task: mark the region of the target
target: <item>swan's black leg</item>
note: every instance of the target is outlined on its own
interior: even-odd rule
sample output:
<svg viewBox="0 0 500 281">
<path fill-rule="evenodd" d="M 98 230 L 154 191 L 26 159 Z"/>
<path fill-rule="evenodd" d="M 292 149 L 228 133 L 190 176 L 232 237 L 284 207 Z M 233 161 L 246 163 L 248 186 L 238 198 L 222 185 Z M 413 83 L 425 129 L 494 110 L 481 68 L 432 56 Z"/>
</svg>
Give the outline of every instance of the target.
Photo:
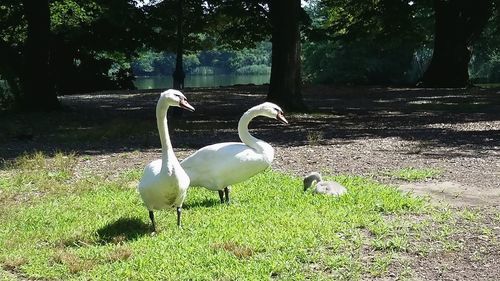
<svg viewBox="0 0 500 281">
<path fill-rule="evenodd" d="M 181 207 L 177 207 L 177 223 L 178 227 L 181 227 L 181 215 L 182 209 Z"/>
<path fill-rule="evenodd" d="M 153 211 L 149 211 L 149 216 L 152 223 L 153 231 L 154 232 L 156 232 L 156 228 L 154 219 L 154 215 Z"/>
<path fill-rule="evenodd" d="M 229 195 L 230 191 L 229 187 L 225 187 L 224 189 L 224 193 L 226 198 L 225 197 L 226 203 L 230 204 L 228 203 L 230 203 L 230 199 Z"/>
<path fill-rule="evenodd" d="M 223 202 L 224 204 L 224 192 L 223 190 L 219 190 L 218 193 L 219 193 L 219 197 L 222 205 Z"/>
</svg>

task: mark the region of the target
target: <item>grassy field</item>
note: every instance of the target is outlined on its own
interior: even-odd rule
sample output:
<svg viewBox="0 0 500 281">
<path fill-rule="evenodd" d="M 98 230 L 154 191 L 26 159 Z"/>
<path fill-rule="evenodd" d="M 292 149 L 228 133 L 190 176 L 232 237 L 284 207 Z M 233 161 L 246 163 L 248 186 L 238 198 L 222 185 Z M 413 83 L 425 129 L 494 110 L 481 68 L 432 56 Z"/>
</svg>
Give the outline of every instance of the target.
<svg viewBox="0 0 500 281">
<path fill-rule="evenodd" d="M 76 155 L 59 154 L 49 156 L 36 152 L 6 164 L 0 171 L 0 280 L 20 278 L 73 280 L 158 280 L 162 279 L 183 280 L 234 280 L 238 279 L 253 280 L 273 279 L 292 280 L 355 280 L 363 278 L 384 277 L 390 271 L 401 279 L 412 277 L 408 256 L 426 254 L 437 249 L 456 250 L 460 245 L 448 239 L 453 232 L 453 214 L 448 210 L 431 207 L 426 200 L 398 192 L 395 188 L 382 185 L 367 178 L 347 176 L 326 177 L 338 181 L 348 187 L 348 194 L 340 198 L 324 197 L 302 192 L 302 179 L 270 170 L 232 188 L 233 203 L 229 205 L 219 204 L 217 194 L 201 188 L 190 188 L 184 208 L 182 230 L 176 227 L 175 213 L 172 209 L 157 212 L 158 234 L 150 236 L 149 219 L 135 188 L 142 171 L 138 170 L 122 171 L 117 178 L 109 179 L 75 173 Z"/>
</svg>

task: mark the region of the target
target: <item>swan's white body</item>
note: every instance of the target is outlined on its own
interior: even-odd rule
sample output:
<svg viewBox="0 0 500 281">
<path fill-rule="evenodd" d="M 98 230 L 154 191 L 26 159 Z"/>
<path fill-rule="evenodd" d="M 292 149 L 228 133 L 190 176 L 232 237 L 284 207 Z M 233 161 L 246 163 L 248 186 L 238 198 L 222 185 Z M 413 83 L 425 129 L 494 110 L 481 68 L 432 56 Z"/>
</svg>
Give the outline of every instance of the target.
<svg viewBox="0 0 500 281">
<path fill-rule="evenodd" d="M 250 147 L 243 143 L 231 142 L 210 145 L 203 148 L 180 163 L 188 174 L 191 180 L 191 186 L 202 186 L 214 191 L 221 190 L 226 187 L 243 181 L 264 170 L 270 166 L 274 158 L 274 149 L 266 143 L 262 147 L 254 148 Z"/>
<path fill-rule="evenodd" d="M 238 133 L 242 142 L 231 142 L 219 143 L 207 146 L 200 149 L 190 156 L 182 161 L 181 165 L 189 176 L 191 181 L 190 186 L 201 186 L 214 191 L 220 191 L 231 185 L 244 181 L 257 174 L 263 171 L 270 166 L 274 158 L 274 150 L 271 145 L 250 135 L 248 131 L 248 125 L 251 120 L 258 116 L 263 116 L 271 118 L 275 118 L 286 123 L 286 119 L 283 117 L 281 108 L 274 104 L 267 102 L 251 108 L 243 114 L 238 123 Z"/>
<path fill-rule="evenodd" d="M 315 182 L 313 189 L 313 193 L 329 195 L 335 196 L 339 196 L 344 194 L 348 191 L 344 186 L 334 181 L 322 181 L 322 178 L 320 174 L 315 171 L 304 178 L 304 192 L 313 185 L 313 182 Z"/>
<path fill-rule="evenodd" d="M 190 181 L 188 176 L 180 166 L 178 161 L 163 161 L 164 156 L 162 159 L 158 159 L 151 162 L 145 167 L 142 178 L 139 184 L 138 189 L 142 199 L 147 209 L 151 211 L 164 209 L 174 207 L 182 207 Z"/>
<path fill-rule="evenodd" d="M 195 110 L 186 101 L 184 95 L 178 91 L 174 90 L 167 90 L 161 94 L 157 104 L 156 111 L 157 124 L 161 141 L 162 151 L 162 158 L 150 162 L 145 168 L 142 177 L 138 186 L 138 190 L 143 201 L 146 207 L 150 212 L 150 217 L 153 224 L 153 228 L 155 228 L 153 210 L 157 210 L 174 207 L 178 207 L 178 223 L 180 226 L 180 209 L 186 196 L 186 193 L 190 183 L 190 179 L 180 164 L 174 153 L 170 139 L 169 134 L 166 114 L 168 110 L 169 106 L 177 106 L 186 108 L 190 110 Z"/>
</svg>

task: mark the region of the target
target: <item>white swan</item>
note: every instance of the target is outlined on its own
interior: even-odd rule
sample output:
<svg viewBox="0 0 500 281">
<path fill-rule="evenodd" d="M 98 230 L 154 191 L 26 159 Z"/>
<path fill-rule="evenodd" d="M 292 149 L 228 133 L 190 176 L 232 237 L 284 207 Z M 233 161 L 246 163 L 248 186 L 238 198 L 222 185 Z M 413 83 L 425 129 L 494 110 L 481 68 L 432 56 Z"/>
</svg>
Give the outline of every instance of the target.
<svg viewBox="0 0 500 281">
<path fill-rule="evenodd" d="M 313 182 L 317 181 L 313 189 L 314 193 L 324 194 L 328 195 L 339 196 L 347 192 L 347 189 L 339 183 L 332 181 L 322 181 L 322 178 L 320 174 L 316 172 L 312 172 L 304 178 L 303 182 L 304 186 L 304 192 L 313 185 Z"/>
<path fill-rule="evenodd" d="M 284 123 L 288 123 L 284 117 L 283 112 L 279 106 L 269 102 L 266 102 L 251 108 L 244 113 L 240 119 L 238 125 L 238 133 L 242 142 L 231 142 L 219 143 L 207 146 L 200 149 L 193 154 L 182 161 L 181 165 L 189 176 L 191 181 L 190 186 L 202 186 L 214 191 L 218 191 L 221 203 L 225 201 L 229 203 L 229 186 L 244 181 L 269 167 L 274 158 L 274 150 L 271 145 L 250 135 L 248 129 L 248 125 L 251 120 L 258 116 L 263 116 L 279 120 Z"/>
<path fill-rule="evenodd" d="M 186 192 L 190 182 L 189 178 L 178 162 L 173 150 L 169 135 L 166 113 L 170 106 L 175 106 L 194 111 L 194 109 L 187 101 L 186 97 L 179 91 L 171 89 L 161 93 L 156 108 L 156 113 L 157 125 L 161 142 L 162 152 L 162 158 L 152 161 L 145 168 L 142 177 L 138 186 L 138 190 L 143 201 L 146 207 L 149 211 L 149 216 L 151 220 L 154 233 L 156 229 L 153 210 L 157 210 L 172 207 L 177 207 L 177 225 L 181 226 L 181 211 Z"/>
</svg>

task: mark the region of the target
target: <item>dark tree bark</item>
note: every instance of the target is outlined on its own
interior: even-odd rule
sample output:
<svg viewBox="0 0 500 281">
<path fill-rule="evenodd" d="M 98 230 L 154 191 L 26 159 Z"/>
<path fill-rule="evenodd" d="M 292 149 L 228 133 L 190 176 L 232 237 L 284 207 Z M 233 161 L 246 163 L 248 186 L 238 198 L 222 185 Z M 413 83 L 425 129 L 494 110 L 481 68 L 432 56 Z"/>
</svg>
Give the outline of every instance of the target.
<svg viewBox="0 0 500 281">
<path fill-rule="evenodd" d="M 50 13 L 48 0 L 24 0 L 22 1 L 27 22 L 27 38 L 24 49 L 24 56 L 22 81 L 23 97 L 21 103 L 22 109 L 38 111 L 49 111 L 59 108 L 59 102 L 55 91 L 53 82 L 51 81 L 49 64 L 50 48 Z"/>
<path fill-rule="evenodd" d="M 272 43 L 271 72 L 269 92 L 267 98 L 270 101 L 274 102 L 288 110 L 304 110 L 305 108 L 302 100 L 301 87 L 300 31 L 299 26 L 301 14 L 301 1 L 297 0 L 287 1 L 286 5 L 283 1 L 274 0 L 270 0 L 270 15 L 272 27 Z"/>
<path fill-rule="evenodd" d="M 177 15 L 177 43 L 176 58 L 176 62 L 175 69 L 173 73 L 173 88 L 179 90 L 183 90 L 184 86 L 185 73 L 183 67 L 183 0 L 178 0 Z"/>
<path fill-rule="evenodd" d="M 173 79 L 173 88 L 179 90 L 183 90 L 184 86 L 185 73 L 183 67 L 183 32 L 183 0 L 177 0 L 177 37 L 176 60 L 175 69 L 172 75 Z M 172 118 L 177 118 L 183 116 L 183 110 L 175 106 L 170 112 L 172 112 L 171 115 Z"/>
<path fill-rule="evenodd" d="M 434 0 L 435 20 L 435 31 L 434 50 L 432 58 L 428 68 L 424 74 L 421 81 L 423 86 L 430 87 L 464 87 L 469 85 L 469 80 L 468 67 L 471 56 L 472 45 L 484 28 L 490 17 L 492 12 L 492 4 L 490 0 L 479 0 L 475 1 L 463 0 Z"/>
</svg>

